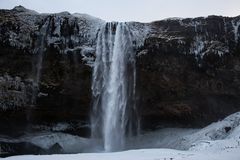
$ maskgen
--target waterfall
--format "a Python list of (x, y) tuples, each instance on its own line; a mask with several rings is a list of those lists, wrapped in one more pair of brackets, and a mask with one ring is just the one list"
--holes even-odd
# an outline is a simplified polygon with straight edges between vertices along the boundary
[(32, 94), (31, 104), (34, 105), (36, 102), (37, 97), (39, 90), (39, 84), (41, 80), (42, 72), (43, 63), (44, 53), (46, 50), (46, 46), (45, 41), (46, 43), (46, 38), (48, 35), (49, 29), (50, 31), (49, 25), (49, 21), (46, 21), (41, 27), (41, 28), (38, 34), (37, 35), (37, 39), (35, 43), (35, 47), (36, 45), (34, 52), (36, 55), (37, 60), (36, 61), (34, 65), (34, 82), (35, 86), (33, 87)]
[(92, 83), (93, 107), (91, 117), (91, 121), (92, 137), (101, 139), (103, 143), (104, 151), (115, 151), (124, 149), (125, 142), (125, 138), (133, 133), (137, 127), (138, 122), (136, 114), (135, 99), (136, 74), (135, 69), (135, 54), (132, 43), (131, 32), (128, 27), (128, 23), (115, 23), (106, 23), (101, 29), (98, 34), (96, 53), (96, 57), (94, 67)]
[[(45, 48), (44, 42), (45, 38), (45, 35), (43, 35), (43, 32), (42, 34), (38, 36), (38, 40), (39, 39), (36, 43), (37, 44), (35, 45), (39, 47), (33, 52), (38, 55), (36, 55), (37, 61), (34, 67), (35, 72), (34, 79), (34, 85), (32, 89), (32, 92), (31, 105), (35, 105), (37, 97), (39, 90), (39, 85), (41, 78), (42, 71), (43, 59)], [(45, 32), (44, 34), (46, 34), (46, 30)], [(34, 61), (33, 63), (35, 63)]]
[(38, 54), (38, 61), (36, 66), (37, 70), (36, 76), (36, 80), (35, 80), (37, 85), (39, 85), (40, 80), (41, 76), (42, 67), (43, 59), (44, 45), (44, 39), (45, 41), (43, 34), (40, 38), (40, 46), (38, 52), (39, 56)]

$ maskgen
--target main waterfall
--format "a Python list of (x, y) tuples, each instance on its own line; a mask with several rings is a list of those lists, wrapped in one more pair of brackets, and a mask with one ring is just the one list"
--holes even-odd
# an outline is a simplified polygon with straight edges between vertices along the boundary
[(91, 117), (91, 122), (92, 138), (101, 139), (105, 151), (115, 151), (124, 149), (125, 143), (125, 138), (135, 133), (138, 125), (137, 114), (135, 106), (135, 88), (136, 84), (135, 59), (135, 53), (133, 47), (132, 35), (127, 23), (115, 23), (106, 23), (101, 29), (98, 34), (96, 52), (96, 57), (94, 67), (92, 84), (93, 106)]

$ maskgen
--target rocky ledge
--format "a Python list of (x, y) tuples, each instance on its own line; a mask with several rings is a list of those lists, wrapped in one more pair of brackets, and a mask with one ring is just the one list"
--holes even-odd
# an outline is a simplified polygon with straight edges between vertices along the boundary
[[(65, 12), (54, 14), (41, 14), (19, 6), (11, 10), (0, 10), (0, 116), (0, 134), (17, 137), (29, 132), (47, 131), (64, 132), (84, 136), (89, 136), (88, 123), (89, 113), (91, 105), (91, 85), (92, 67), (95, 57), (96, 40), (98, 31), (105, 21), (83, 14), (72, 14)], [(240, 109), (240, 17), (209, 16), (205, 17), (182, 19), (169, 19), (148, 23), (129, 22), (128, 24), (132, 32), (136, 53), (137, 89), (137, 105), (141, 119), (142, 129), (144, 130), (162, 127), (201, 127), (235, 112)], [(63, 123), (68, 126), (57, 130), (53, 128)]]

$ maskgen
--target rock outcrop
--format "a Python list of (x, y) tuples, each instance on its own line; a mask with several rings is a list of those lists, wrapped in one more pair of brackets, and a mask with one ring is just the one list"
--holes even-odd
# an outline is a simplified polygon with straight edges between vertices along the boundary
[[(11, 10), (0, 10), (0, 121), (0, 133), (16, 137), (28, 132), (43, 131), (47, 129), (52, 130), (58, 123), (66, 123), (71, 126), (58, 131), (84, 136), (88, 136), (89, 129), (88, 125), (91, 102), (91, 86), (92, 66), (95, 58), (96, 38), (100, 27), (105, 21), (83, 14), (70, 14), (66, 12), (55, 14), (41, 14), (18, 6)], [(208, 124), (240, 109), (240, 29), (240, 17), (230, 17), (210, 16), (205, 18), (181, 19), (169, 19), (148, 23), (129, 22), (128, 24), (132, 31), (134, 47), (137, 52), (136, 58), (137, 78), (137, 104), (141, 118), (142, 129), (152, 129), (158, 127), (168, 127), (172, 126), (179, 127), (199, 127)]]
[(216, 121), (225, 116), (239, 110), (239, 89), (240, 80), (239, 60), (240, 47), (239, 43), (240, 21), (240, 17), (231, 18), (215, 16), (210, 16), (206, 18), (184, 19), (168, 19), (163, 21), (159, 21), (151, 23), (154, 32), (146, 38), (143, 48), (138, 54), (137, 59), (137, 80), (140, 97), (139, 104), (142, 108), (143, 122), (148, 122), (144, 125), (147, 127), (151, 124), (156, 127), (156, 123), (162, 122), (161, 126), (171, 125), (175, 123), (175, 125), (196, 127), (197, 126), (203, 126), (212, 121)]

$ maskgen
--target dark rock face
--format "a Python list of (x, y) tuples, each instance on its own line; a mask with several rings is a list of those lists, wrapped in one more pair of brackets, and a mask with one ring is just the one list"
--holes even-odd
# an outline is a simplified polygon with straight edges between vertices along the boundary
[(13, 156), (18, 155), (30, 155), (35, 154), (33, 155), (46, 154), (55, 154), (64, 153), (64, 152), (61, 146), (57, 143), (53, 145), (53, 146), (48, 149), (45, 149), (37, 146), (29, 142), (18, 142), (14, 143), (10, 142), (0, 142), (1, 148), (1, 152), (0, 157), (4, 158), (5, 157)]
[[(84, 136), (88, 136), (88, 131), (80, 126), (88, 122), (89, 107), (91, 102), (91, 74), (92, 70), (90, 66), (91, 57), (93, 56), (93, 41), (96, 35), (91, 23), (101, 21), (96, 19), (86, 21), (86, 17), (77, 18), (66, 13), (61, 13), (57, 15), (42, 15), (26, 9), (22, 7), (17, 7), (12, 10), (1, 10), (0, 15), (1, 19), (0, 24), (0, 32), (1, 30), (0, 43), (1, 56), (0, 63), (0, 93), (1, 105), (0, 109), (1, 119), (0, 125), (3, 126), (0, 133), (16, 136), (23, 134), (26, 130), (31, 131), (35, 131), (37, 127), (31, 128), (35, 125), (44, 125), (48, 128), (59, 123), (69, 123), (73, 128), (67, 130), (67, 132)], [(40, 79), (38, 84), (38, 75), (40, 71)], [(92, 40), (90, 34), (95, 35)], [(42, 64), (38, 61), (42, 57)]]
[[(91, 87), (92, 65), (95, 57), (96, 39), (99, 27), (104, 21), (85, 15), (76, 14), (72, 15), (66, 12), (55, 14), (39, 14), (19, 6), (11, 10), (0, 10), (0, 107), (0, 134), (16, 137), (22, 135), (26, 132), (35, 132), (49, 130), (53, 131), (54, 126), (66, 122), (70, 127), (59, 129), (58, 131), (84, 136), (89, 136), (89, 131), (87, 126), (91, 104)], [(152, 129), (160, 126), (165, 127), (199, 127), (221, 118), (240, 109), (240, 36), (240, 17), (230, 18), (226, 17), (210, 16), (206, 18), (184, 19), (171, 19), (144, 24), (135, 22), (129, 23), (131, 29), (136, 31), (134, 43), (137, 51), (136, 59), (137, 77), (137, 105), (140, 110), (142, 129)]]
[(16, 143), (12, 143), (0, 142), (1, 148), (1, 153), (0, 157), (5, 157), (17, 155), (21, 155), (34, 154), (41, 154), (48, 153), (45, 150), (30, 143), (24, 142)]
[[(35, 67), (34, 61), (35, 55), (29, 59), (23, 60), (13, 59), (9, 65), (16, 63), (15, 67), (9, 67), (2, 65), (0, 69), (7, 69), (0, 74), (4, 75), (0, 78), (1, 94), (1, 126), (5, 126), (0, 129), (2, 134), (3, 133), (18, 135), (26, 131), (26, 129), (33, 125), (49, 125), (66, 122), (78, 127), (80, 130), (76, 131), (72, 130), (71, 133), (78, 134), (86, 136), (88, 131), (86, 130), (82, 130), (79, 124), (86, 123), (88, 116), (91, 99), (91, 68), (83, 63), (81, 61), (81, 57), (78, 55), (70, 54), (66, 55), (62, 55), (52, 52), (48, 52), (44, 55), (44, 59), (42, 71), (42, 77), (39, 86), (36, 86), (33, 76), (34, 72), (25, 70), (24, 66), (21, 70), (21, 63), (26, 63), (27, 66)], [(74, 62), (74, 58), (79, 59), (79, 63)], [(21, 71), (14, 73), (17, 69)], [(10, 72), (6, 70), (10, 68)]]
[(175, 125), (196, 127), (203, 126), (210, 122), (215, 121), (227, 115), (239, 110), (239, 90), (240, 78), (239, 65), (240, 60), (239, 53), (239, 26), (236, 34), (234, 29), (235, 23), (239, 23), (240, 17), (230, 18), (211, 16), (207, 18), (203, 18), (176, 20), (170, 20), (155, 22), (151, 23), (158, 31), (147, 38), (143, 47), (143, 50), (138, 53), (137, 61), (137, 65), (139, 98), (139, 103), (142, 110), (143, 123), (144, 128), (157, 126), (156, 124), (163, 126), (173, 126)]

